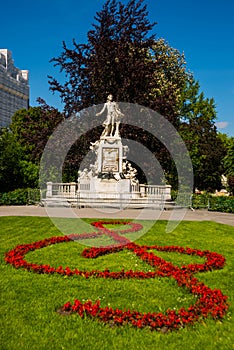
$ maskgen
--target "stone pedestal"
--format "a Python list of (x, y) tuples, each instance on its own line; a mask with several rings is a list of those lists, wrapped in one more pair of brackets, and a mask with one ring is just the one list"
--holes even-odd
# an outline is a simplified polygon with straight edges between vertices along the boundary
[(111, 198), (109, 199), (119, 198), (119, 194), (121, 194), (127, 197), (130, 193), (131, 191), (131, 187), (130, 180), (128, 179), (121, 179), (117, 181), (113, 179), (107, 179), (93, 178), (89, 180), (89, 181), (81, 179), (79, 183), (79, 193), (83, 198), (87, 197), (88, 199), (91, 195), (94, 198)]
[(123, 157), (123, 146), (120, 138), (110, 137), (104, 137), (106, 138), (101, 138), (99, 145), (98, 151), (97, 160), (98, 173), (107, 173), (111, 172), (116, 175), (123, 172), (122, 168), (123, 164), (122, 165)]
[(47, 182), (47, 186), (46, 197), (48, 198), (52, 197), (53, 193), (52, 194), (52, 189), (53, 183), (51, 182)]

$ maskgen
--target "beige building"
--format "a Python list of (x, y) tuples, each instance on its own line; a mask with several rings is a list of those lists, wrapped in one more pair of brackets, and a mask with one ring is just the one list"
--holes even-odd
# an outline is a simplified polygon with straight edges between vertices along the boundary
[(10, 125), (12, 117), (17, 110), (24, 108), (28, 109), (29, 105), (29, 95), (28, 74), (28, 70), (20, 70), (14, 66), (14, 62), (12, 58), (12, 53), (7, 49), (0, 49), (0, 127), (7, 127)]

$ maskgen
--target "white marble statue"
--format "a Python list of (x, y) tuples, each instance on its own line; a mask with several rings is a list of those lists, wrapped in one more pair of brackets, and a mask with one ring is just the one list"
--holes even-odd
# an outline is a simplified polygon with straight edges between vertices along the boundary
[(90, 142), (91, 146), (90, 144), (90, 149), (97, 154), (99, 148), (100, 142), (99, 140), (98, 140), (94, 142)]
[[(113, 101), (113, 96), (111, 93), (107, 98), (107, 102), (105, 103), (103, 108), (100, 112), (95, 115), (99, 116), (103, 114), (106, 109), (107, 111), (107, 117), (103, 124), (104, 128), (103, 132), (101, 136), (102, 137), (110, 136), (111, 137), (116, 136), (114, 137), (119, 137), (119, 129), (120, 119), (124, 116), (121, 112), (116, 102)], [(114, 130), (115, 128), (115, 132), (114, 134)]]
[(78, 182), (80, 179), (84, 179), (87, 178), (88, 173), (88, 169), (86, 167), (83, 171), (79, 170), (78, 173)]
[(123, 159), (127, 159), (127, 153), (129, 152), (129, 148), (126, 144), (124, 147), (123, 145)]
[(89, 180), (91, 179), (96, 175), (97, 171), (97, 165), (93, 164), (90, 164), (89, 171), (86, 167), (84, 170), (79, 170), (78, 173), (78, 181), (79, 183), (81, 179), (85, 180)]

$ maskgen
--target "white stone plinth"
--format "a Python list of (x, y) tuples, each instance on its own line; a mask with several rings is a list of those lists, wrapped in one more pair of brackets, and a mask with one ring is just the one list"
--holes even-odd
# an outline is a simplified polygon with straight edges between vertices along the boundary
[(119, 193), (130, 192), (130, 180), (126, 179), (121, 179), (118, 181), (117, 181), (114, 179), (106, 179), (92, 178), (90, 182), (90, 191), (93, 192), (105, 192), (109, 193), (110, 192)]
[(117, 173), (122, 173), (122, 169), (123, 149), (122, 143), (120, 138), (106, 137), (105, 138), (101, 138), (98, 150), (97, 165), (98, 163), (98, 173), (107, 173), (110, 171), (116, 174)]

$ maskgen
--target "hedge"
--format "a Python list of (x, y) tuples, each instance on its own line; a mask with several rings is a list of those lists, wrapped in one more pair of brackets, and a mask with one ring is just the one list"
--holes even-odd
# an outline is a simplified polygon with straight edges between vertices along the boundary
[(212, 196), (209, 200), (209, 208), (207, 208), (211, 211), (216, 211), (230, 213), (234, 213), (234, 197), (216, 197)]
[[(216, 211), (221, 212), (234, 213), (234, 196), (227, 196), (229, 197), (224, 196), (220, 197), (209, 194), (193, 194), (191, 202), (192, 208), (197, 209), (207, 209), (210, 211)], [(19, 189), (6, 193), (0, 193), (0, 205), (31, 205), (40, 203), (40, 189), (32, 189), (28, 188), (26, 189)]]
[(209, 194), (202, 194), (196, 195), (195, 193), (192, 197), (192, 208), (197, 209), (201, 209), (206, 208), (210, 211), (216, 211), (221, 212), (234, 213), (234, 197), (232, 196), (216, 196)]
[(0, 193), (0, 205), (23, 205), (38, 204), (40, 201), (40, 190), (38, 189), (32, 189), (29, 188), (25, 189), (17, 189), (13, 191), (5, 193)]

